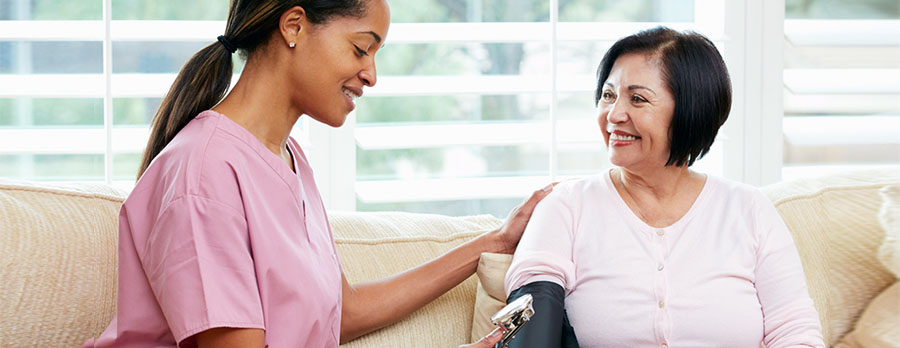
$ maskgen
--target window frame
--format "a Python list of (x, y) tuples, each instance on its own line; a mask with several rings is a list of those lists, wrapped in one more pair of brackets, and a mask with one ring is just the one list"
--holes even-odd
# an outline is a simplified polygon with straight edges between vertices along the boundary
[[(725, 177), (758, 186), (780, 181), (782, 162), (783, 72), (784, 0), (763, 1), (745, 0), (694, 0), (695, 23), (656, 23), (679, 29), (695, 29), (707, 35), (720, 46), (731, 74), (734, 93), (732, 112), (718, 139), (723, 152), (723, 173)], [(149, 130), (113, 128), (112, 99), (122, 97), (161, 97), (174, 80), (175, 74), (114, 74), (112, 68), (112, 45), (114, 41), (193, 41), (212, 42), (224, 27), (224, 21), (111, 20), (111, 0), (103, 0), (103, 20), (71, 21), (0, 21), (0, 40), (57, 41), (103, 41), (103, 74), (9, 75), (0, 75), (0, 97), (102, 97), (104, 101), (103, 129), (71, 130), (72, 140), (83, 144), (92, 153), (102, 151), (105, 159), (104, 182), (130, 190), (133, 181), (113, 181), (113, 158), (116, 153), (143, 149), (142, 143), (149, 135)], [(548, 176), (509, 178), (502, 190), (504, 197), (519, 191), (522, 197), (544, 183), (567, 178), (558, 174), (556, 154), (559, 149), (559, 133), (571, 127), (558, 120), (558, 93), (572, 91), (572, 85), (593, 86), (592, 76), (577, 77), (574, 83), (556, 72), (557, 44), (566, 41), (593, 40), (616, 40), (651, 23), (594, 23), (560, 22), (558, 18), (558, 0), (550, 0), (550, 22), (526, 23), (394, 23), (391, 29), (390, 43), (479, 42), (546, 42), (550, 44), (552, 59), (551, 76), (479, 76), (477, 85), (492, 91), (521, 92), (537, 91), (551, 94), (549, 132), (543, 140), (550, 148)], [(303, 117), (292, 133), (300, 141), (312, 163), (321, 194), (329, 209), (355, 211), (358, 192), (370, 192), (379, 184), (391, 189), (393, 183), (360, 183), (356, 181), (356, 146), (358, 138), (355, 115), (351, 114), (344, 126), (336, 130)], [(58, 130), (13, 129), (0, 131), (0, 153), (61, 153), (59, 144), (43, 148), (27, 141)], [(417, 95), (421, 83), (412, 88), (403, 77), (380, 76), (378, 86), (367, 91), (367, 95)], [(499, 187), (495, 177), (478, 181), (451, 179), (426, 184), (450, 184), (475, 190)], [(452, 89), (454, 79), (470, 80), (474, 77), (415, 77), (438, 82), (428, 84), (450, 88), (431, 92), (455, 93), (470, 90)], [(371, 140), (372, 130), (360, 132)], [(102, 146), (97, 138), (100, 133), (104, 138)]]

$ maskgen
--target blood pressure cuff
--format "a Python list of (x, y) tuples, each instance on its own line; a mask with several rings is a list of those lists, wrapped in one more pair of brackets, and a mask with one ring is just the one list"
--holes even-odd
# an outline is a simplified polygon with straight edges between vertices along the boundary
[(508, 345), (509, 348), (548, 348), (552, 347), (577, 348), (578, 344), (573, 328), (570, 324), (564, 306), (565, 291), (561, 286), (555, 283), (546, 281), (540, 281), (527, 284), (511, 292), (507, 300), (507, 304), (526, 294), (531, 294), (533, 301), (534, 314), (528, 322), (522, 326)]

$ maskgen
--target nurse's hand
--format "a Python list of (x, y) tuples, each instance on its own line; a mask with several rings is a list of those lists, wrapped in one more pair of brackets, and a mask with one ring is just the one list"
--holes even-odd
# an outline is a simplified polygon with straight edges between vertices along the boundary
[(497, 230), (493, 231), (499, 241), (498, 253), (513, 254), (537, 203), (549, 194), (557, 183), (552, 183), (543, 188), (536, 191), (520, 205), (515, 207), (509, 214), (503, 225)]
[(499, 342), (503, 336), (500, 328), (496, 328), (494, 331), (489, 334), (478, 341), (472, 344), (459, 346), (459, 348), (493, 348), (497, 342)]

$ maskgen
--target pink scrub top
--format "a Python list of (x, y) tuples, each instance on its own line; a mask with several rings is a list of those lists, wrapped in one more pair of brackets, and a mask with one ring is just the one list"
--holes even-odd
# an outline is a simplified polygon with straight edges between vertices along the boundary
[(337, 347), (340, 337), (342, 273), (323, 203), (315, 185), (311, 169), (299, 145), (292, 137), (288, 144), (296, 173), (248, 131), (220, 113), (204, 111), (186, 125), (154, 160), (124, 203), (119, 216), (118, 314), (98, 339), (87, 342), (83, 347), (194, 347), (192, 335), (214, 328), (264, 328), (266, 345), (272, 347)]

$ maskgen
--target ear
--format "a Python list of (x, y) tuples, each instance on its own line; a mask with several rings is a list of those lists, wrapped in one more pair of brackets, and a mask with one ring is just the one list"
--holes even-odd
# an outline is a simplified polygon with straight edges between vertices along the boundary
[(291, 43), (299, 43), (303, 33), (309, 29), (310, 23), (303, 8), (299, 6), (294, 6), (282, 14), (279, 23), (279, 30), (285, 46), (287, 46)]

